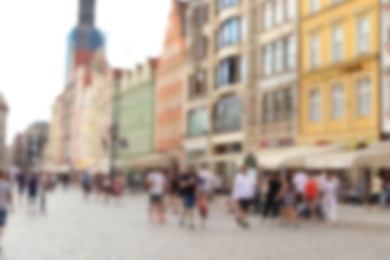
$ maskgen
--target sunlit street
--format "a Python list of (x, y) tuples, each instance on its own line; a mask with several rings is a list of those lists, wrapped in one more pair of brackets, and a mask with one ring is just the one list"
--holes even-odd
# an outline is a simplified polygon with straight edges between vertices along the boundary
[(49, 198), (49, 209), (46, 216), (27, 214), (25, 207), (18, 206), (10, 218), (9, 229), (4, 241), (5, 248), (1, 259), (8, 260), (18, 259), (39, 260), (86, 259), (103, 260), (154, 259), (179, 260), (183, 259), (194, 260), (208, 259), (234, 260), (238, 259), (253, 260), (263, 259), (274, 260), (287, 259), (314, 260), (365, 260), (369, 259), (388, 260), (390, 228), (390, 214), (373, 213), (361, 218), (363, 210), (358, 208), (343, 209), (343, 222), (338, 229), (316, 224), (304, 224), (298, 229), (273, 225), (263, 225), (258, 218), (251, 218), (252, 226), (250, 230), (242, 230), (237, 227), (231, 216), (227, 215), (222, 198), (212, 209), (208, 230), (198, 229), (192, 231), (179, 227), (177, 219), (173, 216), (169, 216), (169, 223), (165, 226), (157, 226), (149, 223), (146, 212), (148, 198), (144, 195), (126, 196), (122, 204), (111, 203), (107, 205), (95, 198), (85, 203), (80, 192), (75, 190), (66, 192), (59, 190)]

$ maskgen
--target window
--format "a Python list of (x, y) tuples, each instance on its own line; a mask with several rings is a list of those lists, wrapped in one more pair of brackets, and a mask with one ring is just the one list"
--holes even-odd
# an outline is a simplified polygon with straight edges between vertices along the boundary
[(272, 27), (273, 23), (273, 7), (271, 2), (267, 2), (263, 10), (263, 28), (266, 29), (270, 29)]
[(343, 85), (339, 84), (336, 85), (332, 87), (332, 118), (335, 119), (340, 119), (344, 117), (344, 89)]
[(195, 75), (190, 76), (190, 87), (189, 92), (190, 98), (193, 97), (195, 97), (203, 95), (206, 91), (207, 87), (207, 83), (206, 74), (204, 71), (199, 71), (194, 74)]
[(297, 9), (297, 1), (300, 1), (298, 0), (286, 0), (287, 2), (286, 15), (287, 19), (294, 19), (296, 17)]
[(207, 57), (208, 40), (206, 37), (202, 36), (198, 37), (197, 36), (194, 40), (193, 47), (192, 47), (194, 54), (194, 59), (196, 60), (200, 60), (206, 57)]
[(223, 24), (219, 30), (218, 35), (218, 47), (220, 48), (231, 45), (237, 44), (241, 39), (241, 19), (237, 18), (232, 18), (227, 21)]
[(368, 18), (363, 18), (358, 21), (357, 28), (357, 53), (360, 54), (365, 54), (369, 52), (370, 46), (370, 24)]
[(240, 57), (230, 57), (221, 61), (218, 67), (217, 72), (217, 86), (224, 86), (234, 84), (240, 81), (241, 80), (240, 76), (241, 72), (242, 74), (241, 67), (242, 62)]
[(286, 43), (287, 61), (287, 68), (289, 69), (293, 69), (296, 67), (297, 61), (296, 63), (297, 58), (296, 53), (297, 50), (296, 45), (296, 38), (293, 36), (291, 36), (286, 39)]
[(371, 83), (370, 79), (367, 78), (365, 79), (358, 80), (357, 85), (357, 112), (358, 116), (368, 116), (371, 112)]
[(309, 51), (310, 51), (309, 57), (310, 61), (310, 68), (313, 69), (319, 67), (320, 61), (320, 45), (319, 38), (317, 35), (313, 35), (310, 39), (310, 47)]
[(285, 119), (288, 120), (292, 118), (294, 113), (293, 98), (293, 92), (292, 88), (289, 88), (284, 90), (284, 96), (285, 102), (284, 100), (285, 108)]
[(280, 91), (276, 91), (278, 92), (273, 93), (273, 121), (275, 122), (279, 122), (282, 118), (282, 92)]
[(216, 133), (223, 133), (237, 131), (241, 130), (242, 126), (242, 117), (243, 113), (240, 99), (236, 96), (231, 96), (221, 100), (215, 107), (215, 114), (214, 127)]
[(271, 120), (272, 103), (271, 96), (270, 94), (264, 94), (262, 101), (262, 122), (265, 123), (265, 124), (270, 122)]
[(241, 80), (245, 80), (246, 76), (246, 71), (247, 73), (246, 67), (247, 69), (245, 56), (242, 56), (240, 62), (240, 78)]
[(239, 0), (217, 0), (218, 2), (218, 10), (221, 11), (227, 8), (235, 6), (238, 4)]
[(268, 76), (272, 74), (273, 72), (273, 64), (272, 60), (273, 48), (271, 44), (266, 46), (263, 49), (263, 74), (266, 76)]
[(310, 13), (314, 13), (319, 11), (320, 7), (320, 0), (309, 0), (310, 12)]
[(198, 108), (189, 112), (188, 121), (188, 134), (190, 137), (194, 137), (201, 136), (206, 134), (208, 130), (208, 114), (206, 109), (204, 108)]
[(282, 23), (284, 18), (284, 0), (275, 0), (275, 23), (278, 24)]
[(279, 73), (280, 72), (283, 70), (283, 60), (284, 56), (283, 51), (284, 46), (283, 45), (283, 41), (280, 40), (275, 43), (274, 52), (274, 56), (275, 72)]
[(314, 123), (320, 121), (321, 113), (321, 108), (320, 91), (317, 89), (313, 89), (315, 90), (310, 91), (310, 110), (309, 112), (310, 116), (309, 120)]
[(201, 6), (199, 6), (194, 9), (194, 12), (192, 17), (193, 21), (192, 21), (194, 25), (198, 26), (202, 26), (205, 21), (204, 20), (204, 8)]
[(333, 29), (332, 34), (332, 43), (333, 57), (332, 57), (334, 62), (338, 62), (342, 60), (343, 54), (343, 40), (344, 36), (343, 35), (343, 31), (342, 27), (337, 27)]

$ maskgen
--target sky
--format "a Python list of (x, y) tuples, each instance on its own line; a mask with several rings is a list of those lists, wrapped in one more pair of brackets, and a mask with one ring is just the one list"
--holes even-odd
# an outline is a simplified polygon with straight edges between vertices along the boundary
[[(7, 125), (7, 143), (11, 143), (15, 134), (25, 130), (30, 123), (37, 121), (50, 120), (52, 105), (56, 97), (65, 87), (65, 73), (67, 36), (77, 21), (78, 0), (0, 0), (0, 89), (8, 103), (10, 110)], [(161, 51), (170, 8), (171, 0), (97, 0), (97, 27), (102, 30), (107, 39), (106, 50), (109, 61), (112, 67), (121, 68), (129, 68), (149, 57), (157, 56)]]

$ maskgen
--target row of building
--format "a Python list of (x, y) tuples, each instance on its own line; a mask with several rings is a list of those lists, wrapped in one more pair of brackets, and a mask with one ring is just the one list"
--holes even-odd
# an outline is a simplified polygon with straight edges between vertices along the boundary
[[(366, 158), (371, 166), (369, 157), (382, 158), (375, 166), (390, 167), (387, 161), (389, 147), (379, 142), (390, 138), (390, 0), (352, 0), (194, 0), (183, 2), (173, 0), (161, 56), (146, 61), (132, 70), (112, 69), (105, 58), (102, 41), (95, 44), (93, 20), (80, 18), (78, 38), (86, 30), (90, 37), (72, 49), (68, 86), (54, 104), (48, 146), (49, 164), (81, 170), (88, 169), (108, 171), (111, 163), (126, 172), (156, 165), (176, 167), (199, 163), (209, 163), (218, 172), (230, 173), (247, 158), (265, 168), (302, 167), (314, 162), (313, 167), (349, 168)], [(93, 17), (91, 10), (83, 12), (83, 3), (94, 4), (91, 0), (81, 0), (81, 12)]]
[(42, 166), (45, 162), (45, 150), (47, 146), (48, 138), (48, 131), (49, 127), (47, 122), (42, 121), (38, 121), (31, 124), (23, 131), (17, 134), (14, 138), (12, 146), (10, 150), (10, 161), (6, 169), (11, 170), (16, 168), (20, 170), (40, 171)]

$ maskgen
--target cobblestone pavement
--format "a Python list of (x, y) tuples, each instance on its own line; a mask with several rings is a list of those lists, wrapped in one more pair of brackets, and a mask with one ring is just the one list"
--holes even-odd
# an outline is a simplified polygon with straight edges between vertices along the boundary
[(71, 191), (65, 192), (60, 190), (49, 197), (49, 212), (45, 215), (27, 213), (27, 208), (18, 206), (10, 217), (8, 229), (4, 240), (1, 260), (126, 260), (215, 260), (219, 259), (228, 260), (280, 260), (284, 259), (299, 260), (390, 260), (390, 214), (368, 213), (362, 209), (350, 208), (343, 208), (343, 214), (347, 216), (342, 220), (346, 222), (336, 229), (317, 224), (307, 224), (298, 229), (283, 227), (276, 225), (263, 225), (256, 217), (251, 220), (252, 226), (250, 230), (241, 230), (235, 224), (231, 216), (226, 214), (222, 202), (217, 205), (211, 213), (211, 221), (207, 230), (197, 229), (193, 231), (180, 228), (175, 217), (170, 216), (170, 223), (165, 226), (157, 226), (149, 224), (146, 213), (147, 197), (140, 195), (126, 197), (121, 205), (114, 203), (107, 205), (95, 198), (85, 203), (79, 191)]

